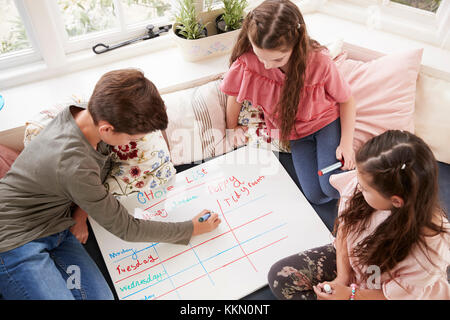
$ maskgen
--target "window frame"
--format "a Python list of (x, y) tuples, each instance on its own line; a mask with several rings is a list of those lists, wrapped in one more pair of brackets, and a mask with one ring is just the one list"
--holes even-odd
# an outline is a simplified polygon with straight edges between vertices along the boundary
[(156, 28), (160, 26), (170, 24), (170, 18), (167, 16), (159, 17), (149, 21), (145, 21), (131, 24), (126, 24), (122, 5), (120, 0), (113, 0), (114, 4), (117, 9), (116, 13), (118, 21), (119, 22), (117, 27), (102, 31), (95, 32), (85, 35), (70, 38), (65, 30), (64, 22), (58, 6), (55, 0), (50, 0), (49, 3), (50, 9), (55, 21), (59, 39), (63, 44), (64, 50), (67, 55), (75, 52), (92, 48), (95, 44), (102, 43), (110, 45), (136, 37), (145, 34), (145, 28), (149, 23), (153, 24)]
[(5, 53), (0, 55), (0, 70), (3, 70), (15, 67), (29, 63), (33, 63), (41, 60), (40, 52), (38, 49), (38, 45), (29, 14), (26, 6), (24, 6), (23, 2), (18, 0), (12, 0), (24, 25), (30, 45), (30, 48), (23, 49), (11, 52)]
[[(387, 0), (329, 0), (327, 1), (322, 1), (318, 8), (318, 11), (344, 19), (364, 24), (371, 24), (372, 28), (394, 34), (414, 40), (430, 44), (448, 50), (450, 49), (450, 32), (445, 32), (450, 29), (450, 0), (442, 0), (439, 8), (436, 13), (401, 4)], [(412, 20), (414, 22), (414, 26), (409, 25)], [(312, 0), (302, 0), (305, 2)]]

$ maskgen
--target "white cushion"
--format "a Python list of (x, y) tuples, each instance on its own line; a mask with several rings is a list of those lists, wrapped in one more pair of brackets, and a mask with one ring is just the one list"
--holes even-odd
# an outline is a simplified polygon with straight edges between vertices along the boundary
[(450, 82), (432, 77), (424, 74), (419, 74), (417, 85), (417, 89), (414, 118), (415, 126), (415, 134), (423, 139), (429, 146), (433, 152), (437, 160), (443, 162), (450, 164), (450, 150), (449, 146), (450, 136)]

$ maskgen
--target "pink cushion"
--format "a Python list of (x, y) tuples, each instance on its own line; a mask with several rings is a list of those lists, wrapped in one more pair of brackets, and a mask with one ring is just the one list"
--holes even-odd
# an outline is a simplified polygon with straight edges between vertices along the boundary
[(19, 154), (19, 153), (13, 150), (2, 145), (0, 145), (0, 180), (5, 175), (10, 168), (12, 164), (15, 160)]
[(352, 197), (358, 181), (357, 180), (356, 170), (351, 170), (338, 174), (332, 174), (329, 179), (331, 185), (339, 191), (341, 199), (339, 202), (339, 206), (338, 210), (339, 214), (343, 211), (345, 207), (346, 201)]
[(356, 104), (356, 118), (354, 138), (354, 147), (355, 151), (368, 140), (372, 137), (380, 134), (387, 130), (392, 129), (406, 130), (414, 133), (414, 110), (416, 90), (416, 82), (420, 68), (423, 49), (418, 49), (405, 52), (390, 54), (368, 62), (359, 61), (348, 59), (337, 59), (336, 63), (340, 72), (350, 85)]

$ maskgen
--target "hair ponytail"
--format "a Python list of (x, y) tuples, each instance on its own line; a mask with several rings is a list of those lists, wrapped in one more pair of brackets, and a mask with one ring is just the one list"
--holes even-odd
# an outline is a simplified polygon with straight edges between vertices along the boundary
[[(432, 152), (422, 139), (410, 133), (397, 130), (390, 130), (366, 142), (356, 153), (356, 162), (359, 171), (371, 177), (371, 186), (387, 198), (398, 196), (403, 199), (404, 203), (400, 208), (393, 207), (389, 216), (368, 236), (359, 242), (353, 249), (352, 256), (356, 257), (360, 265), (378, 265), (382, 272), (389, 272), (400, 262), (404, 260), (415, 246), (420, 247), (424, 253), (429, 250), (433, 252), (426, 244), (425, 238), (430, 232), (434, 235), (443, 234), (449, 231), (443, 227), (446, 216), (445, 212), (440, 208), (438, 199), (437, 164)], [(333, 234), (337, 234), (338, 226), (342, 225), (342, 234), (345, 238), (351, 233), (358, 237), (368, 224), (374, 211), (366, 202), (361, 192), (356, 189), (354, 194), (348, 203), (347, 207), (337, 218)], [(440, 219), (441, 223), (435, 223), (436, 214)]]

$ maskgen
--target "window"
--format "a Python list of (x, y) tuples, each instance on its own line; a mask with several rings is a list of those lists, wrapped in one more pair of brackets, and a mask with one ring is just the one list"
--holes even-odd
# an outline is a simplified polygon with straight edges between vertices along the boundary
[(123, 19), (126, 26), (163, 17), (167, 14), (171, 8), (170, 0), (104, 0), (100, 1), (96, 0), (81, 0), (76, 1), (68, 0), (57, 0), (58, 7), (64, 23), (65, 30), (70, 38), (85, 35), (94, 32), (103, 31), (120, 27), (120, 20)]
[(52, 7), (53, 14), (66, 52), (67, 53), (89, 48), (100, 42), (111, 44), (121, 41), (127, 40), (144, 34), (146, 25), (151, 24), (158, 26), (168, 24), (171, 16), (172, 3), (177, 0), (59, 0), (53, 0)]
[(450, 0), (328, 0), (319, 7), (318, 11), (344, 19), (367, 25), (368, 29), (373, 29), (395, 34), (418, 41), (431, 44), (446, 49), (450, 49), (450, 33), (448, 33), (450, 25)]
[(74, 1), (70, 0), (57, 0), (57, 3), (64, 22), (65, 29), (69, 37), (79, 36), (98, 31), (101, 31), (113, 28), (118, 26), (118, 21), (115, 12), (113, 2), (112, 0), (103, 1), (89, 0)]
[(163, 17), (169, 14), (172, 6), (169, 0), (121, 0), (122, 6), (124, 13), (125, 20), (127, 23), (132, 24), (155, 19)]
[(18, 11), (15, 5), (13, 0), (0, 0), (0, 45), (0, 55), (16, 52), (25, 49), (30, 49), (31, 45), (27, 35), (26, 30)]
[(409, 6), (428, 11), (435, 13), (436, 13), (440, 5), (441, 1), (442, 0), (392, 0), (390, 1), (398, 3), (400, 4)]

